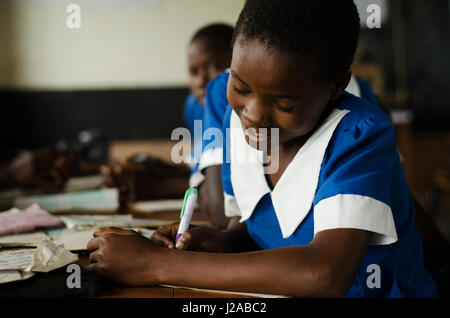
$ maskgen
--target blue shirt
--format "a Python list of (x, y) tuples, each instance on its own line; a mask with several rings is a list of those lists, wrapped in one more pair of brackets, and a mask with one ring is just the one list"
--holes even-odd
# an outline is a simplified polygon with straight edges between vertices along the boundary
[[(195, 175), (198, 170), (201, 152), (202, 142), (201, 130), (195, 135), (195, 121), (199, 121), (203, 120), (204, 114), (204, 107), (197, 99), (194, 94), (190, 93), (186, 98), (183, 110), (183, 114), (184, 120), (193, 140), (192, 144), (193, 148), (192, 147), (190, 157), (191, 163), (191, 176)], [(200, 150), (196, 152), (195, 149), (197, 146)], [(200, 155), (195, 155), (198, 153)]]
[[(229, 216), (240, 216), (242, 222), (246, 222), (248, 231), (253, 240), (263, 249), (306, 245), (311, 242), (316, 234), (324, 230), (340, 228), (350, 228), (366, 230), (372, 232), (370, 243), (356, 276), (346, 295), (348, 297), (438, 297), (437, 288), (423, 265), (423, 253), (420, 238), (414, 224), (414, 206), (405, 179), (395, 143), (394, 130), (387, 116), (374, 105), (344, 92), (335, 104), (335, 109), (303, 146), (286, 169), (274, 189), (270, 189), (265, 178), (261, 161), (254, 163), (250, 159), (258, 157), (258, 152), (250, 148), (246, 143), (238, 117), (228, 105), (223, 122), (223, 129), (230, 128), (238, 133), (226, 141), (222, 169), (222, 176), (225, 199), (225, 213)], [(234, 157), (247, 151), (247, 160), (240, 162)]]
[[(207, 130), (211, 128), (222, 129), (222, 123), (225, 112), (228, 105), (227, 94), (226, 90), (229, 73), (224, 71), (208, 83), (207, 88), (202, 126), (202, 136), (208, 136)], [(210, 141), (206, 140), (202, 142), (201, 157), (200, 155), (199, 162), (192, 171), (190, 182), (190, 186), (197, 186), (204, 180), (204, 176), (202, 170), (208, 167), (222, 164), (222, 147), (216, 145), (214, 138), (211, 138), (214, 140)]]
[(194, 121), (197, 120), (203, 120), (204, 112), (204, 107), (197, 99), (194, 94), (190, 93), (187, 97), (184, 104), (183, 113), (184, 120), (192, 136), (194, 135)]

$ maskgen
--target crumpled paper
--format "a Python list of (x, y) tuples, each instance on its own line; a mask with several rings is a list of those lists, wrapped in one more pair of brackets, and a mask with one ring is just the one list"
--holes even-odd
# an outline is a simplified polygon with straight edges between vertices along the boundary
[(29, 267), (25, 269), (25, 271), (34, 272), (48, 272), (55, 269), (59, 268), (74, 262), (78, 260), (78, 256), (65, 249), (63, 245), (57, 245), (52, 242), (45, 242), (47, 243), (40, 244), (37, 248), (34, 255), (34, 260), (33, 264)]

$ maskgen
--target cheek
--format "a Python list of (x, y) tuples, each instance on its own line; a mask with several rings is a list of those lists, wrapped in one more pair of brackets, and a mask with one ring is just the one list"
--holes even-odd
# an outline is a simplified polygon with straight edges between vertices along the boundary
[(197, 88), (198, 87), (198, 83), (197, 76), (190, 76), (189, 79), (189, 86), (190, 90), (193, 90)]
[(232, 107), (235, 111), (244, 106), (243, 104), (242, 106), (242, 101), (240, 100), (240, 96), (234, 92), (233, 88), (231, 86), (230, 82), (228, 82), (227, 89), (227, 98), (228, 102)]

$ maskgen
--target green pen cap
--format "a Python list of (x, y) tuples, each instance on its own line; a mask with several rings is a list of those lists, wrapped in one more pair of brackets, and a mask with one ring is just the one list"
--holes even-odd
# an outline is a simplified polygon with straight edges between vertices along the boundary
[(189, 196), (194, 193), (198, 195), (198, 189), (197, 187), (193, 187), (188, 189), (187, 190), (184, 197), (182, 208), (180, 216), (180, 218), (182, 218), (184, 214), (185, 210), (186, 203)]

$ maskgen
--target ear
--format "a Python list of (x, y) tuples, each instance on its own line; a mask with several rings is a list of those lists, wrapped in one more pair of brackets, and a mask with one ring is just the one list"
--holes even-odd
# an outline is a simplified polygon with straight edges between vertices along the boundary
[(331, 100), (334, 101), (341, 95), (342, 91), (346, 89), (350, 81), (352, 74), (352, 73), (350, 70), (339, 77), (335, 83), (331, 95)]

